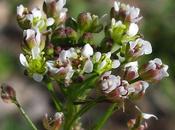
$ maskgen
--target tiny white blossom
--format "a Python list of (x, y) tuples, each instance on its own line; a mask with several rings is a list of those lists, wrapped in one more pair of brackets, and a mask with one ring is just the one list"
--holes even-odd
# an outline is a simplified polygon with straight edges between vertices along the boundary
[(24, 6), (23, 5), (19, 5), (18, 7), (17, 5), (17, 15), (21, 17), (22, 17), (25, 10)]
[(138, 33), (139, 29), (138, 25), (134, 23), (131, 23), (129, 26), (129, 28), (127, 32), (128, 35), (132, 37), (136, 35)]
[(94, 51), (93, 53), (93, 49), (90, 44), (86, 44), (83, 48), (82, 50), (82, 54), (83, 56), (88, 58), (93, 55)]

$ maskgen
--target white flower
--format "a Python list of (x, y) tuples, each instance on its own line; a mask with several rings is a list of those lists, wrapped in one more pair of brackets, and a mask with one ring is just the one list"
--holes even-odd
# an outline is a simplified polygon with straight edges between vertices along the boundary
[(23, 56), (25, 55), (21, 53), (19, 57), (20, 62), (24, 67), (28, 67), (29, 65), (27, 60), (25, 56)]
[(128, 35), (132, 37), (136, 35), (138, 33), (139, 29), (138, 25), (134, 23), (131, 23), (127, 32)]
[(140, 11), (140, 9), (138, 8), (132, 7), (129, 5), (125, 5), (127, 6), (123, 6), (123, 11), (124, 9), (127, 17), (126, 16), (127, 21), (128, 19), (129, 21), (134, 23), (139, 21), (143, 18), (141, 17), (139, 17)]
[(93, 55), (94, 51), (93, 53), (93, 49), (90, 44), (86, 44), (83, 48), (82, 51), (82, 55), (87, 58), (88, 58)]
[(93, 64), (91, 60), (89, 59), (85, 62), (84, 69), (83, 68), (84, 72), (89, 73), (91, 73), (93, 70)]
[(129, 42), (130, 46), (130, 51), (132, 54), (130, 55), (133, 55), (135, 57), (141, 56), (145, 54), (146, 55), (153, 53), (152, 52), (152, 48), (151, 43), (140, 38), (137, 39), (137, 40), (133, 42)]
[(24, 6), (23, 5), (19, 5), (18, 7), (17, 5), (17, 15), (21, 17), (22, 17), (25, 10)]
[(112, 64), (112, 68), (115, 69), (119, 67), (120, 65), (120, 61), (118, 60), (113, 60)]
[(100, 83), (101, 89), (103, 92), (108, 94), (109, 93), (116, 89), (119, 85), (120, 87), (121, 81), (121, 80), (120, 76), (111, 75), (111, 71), (107, 72), (102, 75)]
[(114, 4), (114, 8), (116, 12), (119, 12), (120, 6), (120, 2), (115, 1)]

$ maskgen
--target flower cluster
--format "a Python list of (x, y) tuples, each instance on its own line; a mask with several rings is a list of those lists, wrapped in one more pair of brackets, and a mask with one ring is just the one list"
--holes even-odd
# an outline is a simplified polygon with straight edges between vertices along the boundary
[[(137, 62), (141, 57), (152, 53), (152, 47), (150, 42), (145, 40), (140, 33), (138, 23), (143, 18), (140, 15), (140, 9), (115, 1), (110, 13), (110, 23), (104, 24), (103, 19), (105, 16), (100, 17), (89, 12), (80, 13), (77, 18), (73, 18), (68, 15), (68, 9), (64, 7), (66, 3), (66, 0), (45, 0), (43, 6), (44, 14), (40, 9), (36, 8), (30, 11), (22, 5), (17, 7), (17, 20), (20, 27), (24, 30), (23, 37), (23, 41), (21, 45), (23, 51), (20, 55), (20, 62), (25, 67), (25, 71), (28, 76), (39, 82), (44, 81), (56, 81), (64, 93), (71, 101), (75, 99), (87, 98), (89, 94), (87, 90), (95, 90), (100, 91), (99, 98), (101, 95), (111, 102), (116, 102), (120, 104), (122, 102), (126, 99), (133, 100), (138, 99), (143, 96), (146, 90), (149, 86), (149, 84), (157, 82), (169, 76), (167, 72), (168, 66), (163, 64), (161, 60), (157, 58), (148, 62), (148, 63), (141, 65)], [(103, 31), (105, 35), (103, 39), (101, 39), (101, 43), (96, 43), (95, 39), (96, 33), (99, 33)], [(46, 116), (45, 123), (46, 129), (52, 129)], [(60, 127), (62, 121), (59, 117), (56, 127)]]

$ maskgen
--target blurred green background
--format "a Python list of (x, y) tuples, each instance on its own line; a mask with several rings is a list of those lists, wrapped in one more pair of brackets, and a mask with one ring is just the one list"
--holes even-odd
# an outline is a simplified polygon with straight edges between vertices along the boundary
[[(149, 88), (144, 98), (137, 103), (141, 107), (144, 112), (152, 113), (158, 116), (159, 120), (149, 120), (149, 130), (175, 130), (175, 83), (174, 77), (175, 71), (175, 7), (174, 0), (120, 0), (122, 1), (141, 8), (141, 13), (144, 17), (140, 23), (141, 32), (144, 34), (146, 40), (151, 41), (153, 48), (153, 53), (149, 56), (146, 57), (141, 61), (146, 62), (146, 60), (152, 59), (156, 57), (160, 57), (165, 63), (169, 65), (169, 69), (170, 77)], [(16, 21), (16, 5), (23, 4), (31, 8), (36, 7), (42, 7), (42, 0), (0, 0), (0, 84), (4, 82), (8, 83), (14, 86), (17, 91), (18, 97), (20, 101), (23, 105), (30, 117), (34, 120), (38, 127), (42, 127), (41, 119), (45, 113), (51, 113), (55, 111), (52, 108), (52, 103), (47, 92), (43, 86), (34, 82), (31, 82), (31, 80), (23, 75), (23, 69), (19, 63), (18, 57), (20, 53), (20, 44), (22, 40), (22, 32), (19, 28)], [(67, 0), (67, 6), (71, 15), (75, 17), (82, 11), (90, 11), (101, 16), (105, 13), (109, 12), (111, 5), (112, 7), (113, 0)], [(15, 107), (16, 106), (5, 104), (0, 100), (0, 130), (31, 130), (28, 126), (17, 111)], [(120, 112), (114, 115), (108, 122), (104, 130), (126, 130), (125, 126), (128, 116)], [(106, 106), (104, 104), (98, 107), (103, 108), (100, 112), (97, 106), (97, 109), (93, 110), (86, 115), (84, 120), (87, 126), (93, 122), (93, 118), (97, 116), (97, 115), (93, 113), (102, 114)]]

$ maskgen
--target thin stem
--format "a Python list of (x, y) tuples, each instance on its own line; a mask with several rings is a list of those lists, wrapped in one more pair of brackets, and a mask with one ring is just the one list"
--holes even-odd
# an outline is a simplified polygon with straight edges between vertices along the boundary
[(18, 101), (14, 102), (21, 113), (28, 123), (32, 128), (34, 130), (38, 130), (32, 121), (25, 112), (21, 105), (18, 103)]
[(47, 82), (47, 87), (51, 95), (51, 96), (56, 108), (58, 111), (62, 111), (62, 105), (58, 98), (57, 97), (54, 91), (53, 86), (51, 82), (49, 82), (48, 84)]
[(106, 112), (98, 121), (96, 124), (91, 130), (101, 130), (101, 129), (104, 125), (105, 123), (113, 113), (117, 105), (117, 103), (113, 103)]

